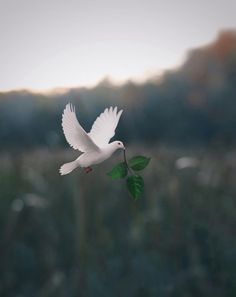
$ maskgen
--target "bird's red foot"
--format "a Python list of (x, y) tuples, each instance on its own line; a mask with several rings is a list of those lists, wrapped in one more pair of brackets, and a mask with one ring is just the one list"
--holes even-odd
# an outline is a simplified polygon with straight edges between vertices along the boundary
[(86, 174), (90, 173), (93, 169), (91, 167), (87, 167), (85, 168), (84, 169), (84, 170)]

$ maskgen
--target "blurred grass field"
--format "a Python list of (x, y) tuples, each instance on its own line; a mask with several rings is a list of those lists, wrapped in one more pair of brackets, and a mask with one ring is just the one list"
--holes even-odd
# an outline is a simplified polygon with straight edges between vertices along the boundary
[(232, 151), (200, 149), (190, 150), (164, 147), (143, 148), (136, 145), (127, 149), (130, 157), (143, 152), (152, 158), (150, 165), (144, 170), (145, 188), (144, 195), (137, 201), (133, 201), (127, 191), (123, 180), (113, 181), (105, 174), (122, 158), (122, 153), (117, 153), (114, 158), (95, 168), (93, 172), (87, 175), (81, 170), (77, 170), (68, 176), (61, 177), (58, 172), (59, 165), (76, 157), (75, 152), (44, 149), (32, 151), (2, 152), (0, 156), (0, 241), (1, 245), (0, 296), (34, 297), (111, 296), (189, 296), (236, 296), (236, 238), (235, 234), (236, 192), (236, 153)]

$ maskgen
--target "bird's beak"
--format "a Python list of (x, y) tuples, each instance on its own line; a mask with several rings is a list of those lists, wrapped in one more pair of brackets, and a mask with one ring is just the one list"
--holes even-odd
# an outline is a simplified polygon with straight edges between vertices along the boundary
[(124, 148), (123, 146), (123, 150), (126, 150), (125, 146)]

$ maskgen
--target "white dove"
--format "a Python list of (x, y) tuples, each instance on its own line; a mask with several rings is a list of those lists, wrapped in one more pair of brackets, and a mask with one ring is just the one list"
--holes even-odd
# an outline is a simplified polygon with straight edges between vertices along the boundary
[(120, 141), (114, 141), (109, 143), (110, 139), (115, 135), (115, 130), (116, 128), (123, 110), (120, 110), (117, 114), (117, 107), (113, 108), (106, 108), (95, 121), (92, 126), (91, 131), (87, 134), (78, 121), (75, 112), (75, 108), (72, 104), (68, 103), (66, 106), (62, 115), (62, 126), (65, 137), (70, 146), (76, 150), (78, 150), (83, 153), (75, 160), (66, 164), (62, 165), (59, 171), (62, 176), (68, 174), (76, 168), (79, 167), (85, 168), (86, 173), (92, 171), (91, 166), (102, 162), (110, 157), (117, 149), (121, 149), (125, 150), (124, 144)]

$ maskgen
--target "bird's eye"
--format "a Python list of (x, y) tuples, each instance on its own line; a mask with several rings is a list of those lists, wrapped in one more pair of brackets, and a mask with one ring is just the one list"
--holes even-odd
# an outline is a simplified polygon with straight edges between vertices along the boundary
[(119, 143), (118, 141), (118, 145), (121, 145), (120, 141)]

